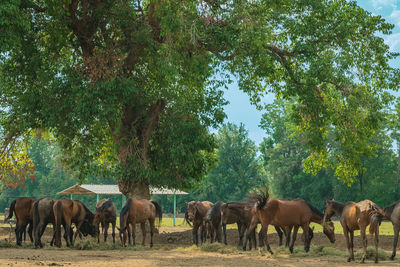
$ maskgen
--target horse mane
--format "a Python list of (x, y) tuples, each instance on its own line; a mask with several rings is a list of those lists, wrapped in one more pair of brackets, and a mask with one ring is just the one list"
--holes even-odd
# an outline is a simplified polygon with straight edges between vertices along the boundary
[(103, 203), (99, 208), (99, 210), (103, 210), (103, 211), (108, 209), (108, 208), (112, 206), (112, 202), (113, 203), (111, 199), (109, 199)]
[(305, 202), (312, 211), (322, 218), (324, 217), (324, 214), (310, 203), (307, 201), (305, 201)]
[(249, 198), (255, 200), (257, 204), (257, 209), (259, 210), (263, 208), (266, 204), (269, 198), (268, 188), (265, 188), (263, 193), (258, 194), (254, 194), (256, 193), (250, 194), (249, 193)]
[(390, 217), (393, 211), (397, 204), (398, 205), (400, 202), (400, 200), (397, 201), (388, 206), (384, 208), (384, 210), (387, 216)]

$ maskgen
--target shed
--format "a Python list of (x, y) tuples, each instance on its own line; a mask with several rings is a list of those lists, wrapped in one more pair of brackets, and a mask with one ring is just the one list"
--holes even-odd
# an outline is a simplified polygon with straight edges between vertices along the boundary
[[(121, 193), (117, 185), (111, 184), (112, 185), (92, 184), (77, 184), (62, 191), (56, 194), (69, 195), (72, 200), (74, 195), (97, 195), (97, 202), (100, 200), (98, 195), (122, 195), (123, 199), (122, 203), (124, 203), (125, 196)], [(179, 190), (162, 188), (150, 187), (150, 195), (174, 195), (173, 220), (173, 225), (176, 226), (176, 195), (186, 195), (189, 193)]]

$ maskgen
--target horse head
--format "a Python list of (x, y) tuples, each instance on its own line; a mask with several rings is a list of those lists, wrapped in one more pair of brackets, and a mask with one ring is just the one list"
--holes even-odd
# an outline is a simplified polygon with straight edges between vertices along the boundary
[(191, 201), (186, 203), (187, 211), (187, 217), (188, 221), (193, 222), (196, 216), (196, 215), (198, 208), (199, 201)]

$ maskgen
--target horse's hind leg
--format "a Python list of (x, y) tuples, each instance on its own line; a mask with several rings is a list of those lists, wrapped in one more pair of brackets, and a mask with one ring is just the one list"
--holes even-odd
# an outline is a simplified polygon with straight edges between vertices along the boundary
[(293, 234), (290, 246), (289, 247), (290, 252), (293, 253), (294, 244), (296, 240), (297, 236), (297, 231), (298, 233), (299, 226), (294, 226)]
[(141, 222), (142, 237), (142, 246), (145, 246), (146, 230), (145, 223), (146, 222), (142, 223)]
[(241, 224), (242, 223), (237, 223), (239, 234), (239, 245), (238, 245), (239, 247), (243, 245), (243, 237), (245, 233), (246, 228), (245, 225)]
[(350, 248), (350, 260), (353, 260), (354, 262), (354, 231), (349, 231), (350, 239), (350, 244), (349, 242)]
[(33, 231), (33, 222), (31, 221), (29, 222), (28, 233), (29, 237), (31, 242), (33, 243), (34, 242), (32, 233)]
[(222, 224), (223, 231), (224, 237), (224, 244), (227, 245), (227, 239), (226, 228), (226, 224)]
[(366, 258), (367, 249), (367, 245), (366, 230), (366, 226), (362, 226), (364, 227), (360, 227), (360, 234), (362, 239), (363, 245), (363, 255), (361, 261), (361, 263), (364, 263)]
[(150, 247), (153, 247), (153, 238), (155, 225), (154, 220), (149, 219), (151, 220), (149, 220), (150, 228)]
[(275, 229), (278, 235), (279, 239), (279, 246), (282, 246), (283, 237), (283, 233), (280, 227), (278, 226), (274, 226)]
[(115, 233), (116, 221), (113, 221), (112, 224), (112, 230), (113, 244), (115, 244)]
[(396, 251), (398, 240), (400, 228), (400, 225), (396, 224), (393, 224), (394, 236), (393, 245), (393, 249), (392, 256), (390, 258), (391, 260), (395, 260), (394, 259), (396, 255)]
[(307, 223), (304, 225), (302, 225), (303, 232), (304, 238), (304, 248), (306, 252), (308, 252), (310, 248), (310, 243), (311, 241), (309, 235), (309, 224)]
[(379, 233), (379, 227), (377, 227), (374, 234), (375, 234), (374, 242), (375, 244), (375, 253), (376, 251), (375, 258), (375, 263), (378, 263), (378, 249)]

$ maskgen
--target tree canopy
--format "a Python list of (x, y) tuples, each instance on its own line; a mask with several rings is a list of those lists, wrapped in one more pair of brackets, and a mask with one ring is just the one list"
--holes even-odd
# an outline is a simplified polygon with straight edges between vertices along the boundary
[[(315, 171), (324, 167), (333, 167), (337, 176), (347, 182), (352, 182), (361, 168), (361, 156), (371, 154), (376, 148), (368, 142), (381, 125), (383, 119), (382, 110), (389, 100), (386, 90), (397, 90), (400, 76), (398, 70), (390, 67), (388, 62), (397, 55), (390, 53), (379, 34), (390, 34), (393, 26), (357, 6), (353, 1), (337, 0), (333, 1), (285, 0), (232, 1), (224, 0), (183, 1), (71, 0), (57, 1), (45, 0), (6, 0), (0, 7), (0, 94), (2, 137), (2, 146), (7, 147), (18, 139), (40, 129), (50, 131), (61, 145), (66, 162), (78, 169), (82, 177), (96, 166), (116, 177), (120, 188), (125, 195), (141, 198), (149, 196), (148, 184), (182, 188), (189, 188), (204, 175), (213, 162), (213, 150), (217, 146), (208, 128), (218, 126), (224, 119), (222, 87), (229, 83), (229, 74), (236, 75), (242, 90), (248, 93), (254, 104), (260, 104), (260, 96), (272, 91), (280, 98), (296, 97), (293, 115), (299, 133), (304, 136), (306, 147), (313, 151), (306, 162), (308, 167)], [(335, 139), (327, 138), (328, 127), (335, 127)], [(341, 148), (332, 152), (330, 140), (334, 140)], [(2, 153), (2, 161), (10, 153)]]

